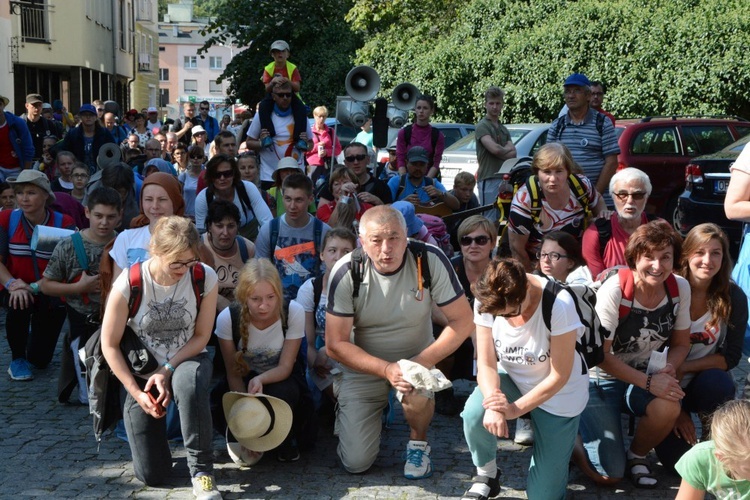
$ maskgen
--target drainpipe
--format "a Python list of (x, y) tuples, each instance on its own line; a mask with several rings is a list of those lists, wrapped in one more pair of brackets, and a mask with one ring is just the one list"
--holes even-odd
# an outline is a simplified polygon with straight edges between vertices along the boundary
[(110, 94), (110, 99), (114, 101), (115, 93), (114, 91), (115, 87), (115, 81), (117, 73), (117, 32), (116, 17), (117, 7), (116, 9), (117, 0), (112, 0), (112, 62), (113, 66), (112, 73), (112, 77), (110, 80), (109, 90)]
[[(127, 87), (129, 96), (129, 105), (126, 109), (131, 109), (135, 107), (133, 102), (131, 88), (133, 82), (135, 81), (137, 73), (137, 53), (135, 49), (135, 36), (132, 32), (130, 35), (131, 43), (132, 48), (133, 46), (133, 78), (129, 79), (127, 83)], [(131, 0), (131, 7), (133, 23), (135, 28), (136, 17), (135, 12), (135, 0)]]

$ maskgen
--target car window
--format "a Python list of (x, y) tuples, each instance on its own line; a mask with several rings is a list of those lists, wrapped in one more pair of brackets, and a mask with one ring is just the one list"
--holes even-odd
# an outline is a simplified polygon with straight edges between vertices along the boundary
[(732, 143), (734, 140), (728, 127), (720, 125), (692, 125), (688, 126), (683, 126), (682, 129), (685, 139), (685, 143), (688, 155), (692, 156), (697, 155), (703, 155), (713, 153)]
[(476, 151), (476, 139), (474, 133), (470, 133), (470, 134), (453, 143), (450, 147), (445, 147), (446, 151)]
[(510, 136), (510, 138), (513, 144), (516, 144), (531, 131), (527, 129), (509, 128), (508, 129)]
[(632, 149), (632, 154), (647, 154), (651, 155), (656, 154), (678, 154), (679, 150), (677, 138), (677, 130), (673, 127), (658, 127), (645, 129), (639, 132), (634, 139)]
[(530, 156), (534, 156), (537, 151), (546, 143), (547, 137), (547, 133), (542, 133), (534, 144), (530, 151)]
[(735, 126), (735, 129), (738, 135), (738, 137), (744, 137), (750, 134), (750, 126)]
[(462, 134), (460, 128), (444, 128), (438, 129), (443, 133), (445, 137), (445, 141), (444, 143), (445, 147), (448, 147), (457, 141), (462, 138)]

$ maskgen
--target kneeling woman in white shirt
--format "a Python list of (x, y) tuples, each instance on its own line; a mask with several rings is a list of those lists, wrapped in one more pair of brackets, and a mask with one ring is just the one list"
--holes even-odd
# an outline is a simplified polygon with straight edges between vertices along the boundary
[(528, 478), (527, 493), (529, 499), (565, 499), (568, 476), (568, 463), (578, 429), (579, 416), (587, 404), (588, 373), (574, 346), (584, 330), (568, 291), (562, 290), (554, 296), (549, 329), (545, 326), (542, 310), (543, 293), (548, 282), (546, 278), (526, 273), (522, 264), (513, 258), (491, 262), (476, 284), (472, 286), (475, 297), (475, 323), (477, 327), (477, 387), (468, 400), (462, 414), (466, 440), (478, 473), (464, 498), (484, 499), (496, 496), (500, 488), (496, 458), (498, 437), (508, 437), (508, 422), (530, 412), (535, 441)]

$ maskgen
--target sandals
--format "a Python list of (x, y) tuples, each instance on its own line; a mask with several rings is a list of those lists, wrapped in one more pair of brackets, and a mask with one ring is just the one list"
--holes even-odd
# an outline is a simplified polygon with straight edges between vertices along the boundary
[(499, 479), (502, 473), (498, 468), (496, 476), (492, 478), (484, 476), (476, 476), (472, 478), (472, 485), (464, 494), (461, 498), (461, 500), (487, 500), (495, 497), (499, 495), (501, 491), (500, 479)]
[[(651, 472), (651, 463), (645, 458), (633, 458), (627, 460), (626, 467), (627, 471), (630, 476), (635, 487), (645, 489), (653, 489), (657, 487), (658, 483), (650, 484), (645, 484), (640, 482), (641, 479), (647, 478), (657, 480), (656, 476)], [(647, 473), (636, 473), (632, 472), (633, 468), (637, 466), (642, 466), (647, 469)]]

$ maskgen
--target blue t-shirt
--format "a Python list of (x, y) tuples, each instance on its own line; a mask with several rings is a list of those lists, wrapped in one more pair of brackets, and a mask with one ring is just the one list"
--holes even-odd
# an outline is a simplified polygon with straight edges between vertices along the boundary
[[(394, 202), (401, 200), (416, 192), (419, 196), (420, 202), (425, 203), (430, 203), (432, 200), (423, 187), (429, 185), (427, 179), (423, 178), (419, 185), (415, 186), (410, 182), (408, 174), (404, 174), (406, 177), (403, 190), (397, 198), (398, 191), (400, 184), (401, 176), (396, 176), (389, 179), (388, 183)], [(439, 182), (433, 179), (432, 184), (436, 189), (442, 192), (446, 192), (445, 187)]]

